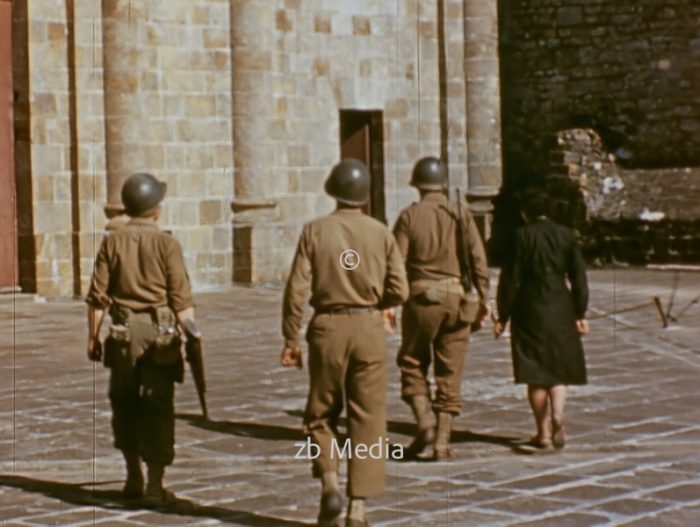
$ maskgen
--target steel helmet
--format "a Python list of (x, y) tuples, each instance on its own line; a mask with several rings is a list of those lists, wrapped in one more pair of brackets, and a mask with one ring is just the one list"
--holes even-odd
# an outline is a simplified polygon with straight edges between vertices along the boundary
[(165, 196), (166, 190), (166, 184), (157, 180), (153, 175), (146, 173), (138, 173), (130, 176), (123, 184), (121, 194), (122, 202), (126, 210), (127, 214), (133, 217), (146, 216), (154, 211)]
[(345, 159), (334, 166), (328, 178), (325, 183), (325, 191), (340, 203), (354, 207), (360, 207), (368, 202), (370, 194), (370, 174), (365, 164), (358, 160), (354, 159)]
[(410, 184), (418, 189), (429, 190), (444, 190), (448, 186), (446, 165), (440, 159), (433, 157), (424, 157), (417, 162), (414, 167)]

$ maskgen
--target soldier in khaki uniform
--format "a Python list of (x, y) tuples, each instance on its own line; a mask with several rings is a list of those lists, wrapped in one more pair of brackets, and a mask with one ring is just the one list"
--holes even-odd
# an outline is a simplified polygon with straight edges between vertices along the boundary
[[(369, 200), (369, 172), (363, 163), (346, 159), (334, 167), (325, 185), (326, 192), (338, 202), (337, 210), (304, 226), (284, 295), (283, 314), (283, 333), (286, 341), (280, 361), (286, 366), (301, 366), (301, 353), (298, 334), (305, 302), (311, 289), (310, 305), (316, 310), (306, 333), (309, 350), (310, 387), (304, 421), (305, 432), (320, 449), (320, 456), (313, 461), (313, 475), (322, 479), (322, 494), (318, 525), (337, 526), (342, 505), (337, 478), (339, 460), (333, 444), (337, 439), (337, 424), (345, 402), (347, 406), (348, 435), (353, 449), (359, 445), (371, 445), (386, 439), (385, 393), (386, 389), (386, 357), (387, 349), (384, 316), (390, 308), (403, 302), (408, 297), (408, 287), (402, 258), (391, 232), (381, 223), (362, 213), (360, 207)], [(347, 495), (350, 499), (346, 526), (358, 527), (368, 525), (364, 511), (364, 499), (384, 492), (385, 459), (360, 459), (354, 455), (348, 461)]]
[(107, 309), (111, 318), (110, 335), (105, 341), (104, 364), (111, 369), (109, 389), (115, 447), (122, 451), (128, 472), (123, 494), (130, 499), (144, 497), (144, 484), (141, 466), (142, 458), (148, 466), (148, 480), (145, 495), (146, 503), (158, 506), (175, 500), (174, 495), (162, 487), (163, 470), (174, 459), (174, 380), (181, 381), (183, 364), (180, 352), (180, 341), (176, 327), (177, 323), (194, 318), (193, 298), (180, 244), (156, 225), (166, 186), (150, 174), (134, 174), (123, 184), (122, 200), (131, 221), (105, 238), (97, 255), (91, 286), (87, 296), (89, 337), (87, 348), (88, 357), (98, 362), (102, 357), (99, 331)]
[[(417, 421), (418, 434), (406, 451), (406, 457), (416, 457), (428, 447), (434, 445), (433, 457), (437, 460), (453, 457), (449, 445), (453, 419), (461, 410), (461, 381), (464, 358), (469, 340), (472, 320), (468, 319), (464, 285), (476, 287), (481, 305), (477, 325), (491, 313), (488, 304), (489, 276), (483, 244), (473, 219), (466, 207), (462, 209), (463, 243), (458, 243), (459, 230), (458, 226), (459, 212), (456, 204), (448, 202), (446, 195), (447, 179), (445, 166), (433, 156), (419, 160), (413, 170), (411, 185), (420, 190), (421, 200), (402, 211), (395, 225), (394, 234), (406, 263), (411, 295), (402, 312), (402, 344), (397, 361), (401, 371), (402, 399), (410, 405)], [(463, 285), (461, 257), (459, 253), (464, 245), (470, 257), (468, 283)], [(432, 399), (427, 373), (432, 361), (436, 386), (435, 395)], [(437, 430), (433, 411), (437, 417)]]

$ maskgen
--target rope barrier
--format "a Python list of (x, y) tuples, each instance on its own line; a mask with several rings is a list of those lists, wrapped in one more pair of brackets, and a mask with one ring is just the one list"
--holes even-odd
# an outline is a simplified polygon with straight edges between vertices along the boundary
[(658, 313), (662, 323), (662, 327), (664, 328), (668, 327), (668, 320), (669, 320), (664, 312), (660, 298), (655, 295), (652, 299), (643, 303), (628, 307), (588, 317), (588, 320), (594, 320), (606, 318), (620, 314), (635, 311), (646, 308), (650, 306), (654, 306)]

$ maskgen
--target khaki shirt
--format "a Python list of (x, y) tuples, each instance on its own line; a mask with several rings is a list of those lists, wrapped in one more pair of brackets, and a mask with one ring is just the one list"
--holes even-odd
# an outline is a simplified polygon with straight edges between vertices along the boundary
[(180, 245), (171, 235), (159, 229), (152, 219), (134, 218), (123, 227), (113, 232), (103, 240), (95, 262), (95, 267), (89, 292), (86, 298), (88, 304), (99, 309), (106, 309), (112, 302), (135, 311), (140, 311), (153, 307), (169, 306), (173, 311), (178, 312), (194, 305), (189, 279), (186, 270)]
[[(441, 280), (452, 277), (460, 278), (461, 274), (457, 244), (457, 224), (454, 218), (446, 208), (456, 211), (456, 207), (448, 201), (444, 193), (427, 193), (420, 202), (413, 204), (402, 211), (394, 227), (394, 234), (405, 261), (409, 281), (424, 280)], [(487, 301), (489, 297), (489, 272), (482, 240), (471, 214), (465, 205), (462, 209), (472, 272), (470, 279), (483, 301)]]
[[(402, 257), (391, 231), (381, 223), (356, 209), (339, 209), (329, 215), (304, 225), (284, 294), (283, 307), (283, 332), (286, 347), (298, 347), (298, 335), (303, 313), (303, 306), (311, 291), (310, 305), (316, 310), (355, 306), (376, 307), (382, 309), (403, 303), (408, 298), (408, 287)], [(344, 262), (347, 268), (357, 264), (355, 269), (347, 270), (342, 266), (341, 255), (348, 250), (356, 251), (358, 259), (353, 255), (348, 256)]]

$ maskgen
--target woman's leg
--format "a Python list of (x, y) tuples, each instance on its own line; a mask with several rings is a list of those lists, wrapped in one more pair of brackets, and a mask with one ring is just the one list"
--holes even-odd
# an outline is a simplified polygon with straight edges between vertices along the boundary
[(536, 422), (537, 430), (537, 435), (534, 439), (542, 445), (547, 447), (550, 443), (550, 422), (548, 418), (548, 413), (549, 387), (537, 385), (528, 385), (528, 399)]
[(567, 387), (564, 385), (556, 385), (549, 387), (549, 398), (551, 402), (552, 432), (553, 433), (552, 438), (553, 443), (556, 448), (563, 448), (565, 444), (564, 423), (564, 411), (567, 393)]

